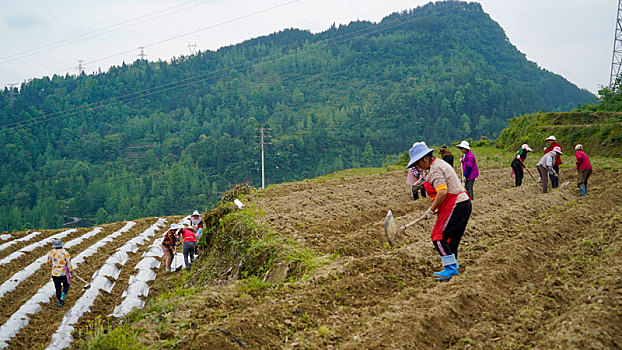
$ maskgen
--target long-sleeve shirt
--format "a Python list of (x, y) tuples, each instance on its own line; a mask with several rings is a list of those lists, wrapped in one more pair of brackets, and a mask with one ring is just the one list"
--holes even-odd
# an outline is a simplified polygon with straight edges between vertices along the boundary
[(578, 150), (575, 152), (575, 156), (577, 160), (576, 165), (577, 165), (577, 169), (578, 171), (587, 170), (592, 170), (591, 162), (590, 162), (589, 158), (586, 153), (585, 154), (582, 150)]
[(556, 152), (549, 152), (544, 155), (536, 165), (537, 166), (542, 166), (546, 168), (549, 168), (553, 166), (555, 162), (555, 158)]
[(66, 275), (65, 270), (65, 266), (69, 267), (69, 271), (73, 272), (73, 269), (71, 265), (71, 260), (70, 255), (64, 248), (58, 248), (53, 250), (48, 254), (47, 259), (47, 264), (52, 266), (52, 275), (57, 277)]
[[(545, 154), (550, 152), (553, 151), (554, 147), (560, 147), (561, 150), (561, 145), (556, 142), (552, 142), (550, 146), (544, 151)], [(561, 155), (557, 153), (556, 152), (556, 157), (553, 166), (557, 166), (562, 164), (561, 159)]]
[(462, 172), (465, 177), (465, 180), (472, 180), (478, 177), (479, 173), (477, 163), (474, 155), (470, 149), (461, 157), (462, 168)]

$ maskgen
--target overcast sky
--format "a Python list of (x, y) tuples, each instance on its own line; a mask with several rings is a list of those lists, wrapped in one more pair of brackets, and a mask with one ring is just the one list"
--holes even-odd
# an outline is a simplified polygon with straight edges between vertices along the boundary
[[(428, 2), (423, 0), (171, 0), (81, 0), (0, 0), (0, 87), (10, 83), (20, 83), (27, 79), (69, 72), (74, 75), (80, 59), (87, 73), (136, 60), (142, 45), (148, 60), (167, 60), (174, 56), (187, 55), (192, 51), (188, 44), (195, 44), (198, 50), (214, 49), (287, 28), (308, 29), (315, 33), (326, 30), (332, 23), (345, 24), (358, 19), (376, 22), (393, 12), (413, 8)], [(512, 43), (531, 60), (543, 68), (563, 76), (573, 83), (594, 93), (603, 85), (608, 85), (610, 72), (617, 7), (617, 0), (479, 0), (486, 12), (501, 25)]]

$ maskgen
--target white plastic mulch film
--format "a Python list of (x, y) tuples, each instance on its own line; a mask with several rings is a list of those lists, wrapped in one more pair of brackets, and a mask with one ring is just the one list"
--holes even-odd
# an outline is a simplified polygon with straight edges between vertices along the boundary
[(1, 234), (0, 236), (0, 240), (3, 241), (8, 240), (12, 238), (12, 235), (10, 234)]
[[(33, 297), (26, 301), (0, 328), (0, 349), (8, 348), (8, 341), (17, 334), (29, 323), (28, 315), (32, 315), (42, 309), (41, 304), (49, 303), (54, 296), (54, 285), (50, 278), (50, 281), (38, 290)], [(97, 252), (97, 250), (112, 241), (117, 237), (127, 231), (137, 223), (132, 222), (128, 222), (124, 227), (119, 230), (112, 233), (83, 251), (72, 259), (72, 264), (73, 268), (77, 268), (84, 260)]]
[(77, 323), (84, 313), (89, 312), (100, 292), (103, 291), (110, 293), (115, 284), (111, 280), (116, 280), (120, 274), (120, 270), (116, 265), (123, 266), (129, 259), (127, 252), (137, 251), (137, 245), (142, 245), (151, 236), (155, 235), (155, 231), (167, 221), (161, 217), (157, 222), (139, 235), (129, 240), (113, 254), (109, 257), (101, 268), (93, 274), (91, 282), (91, 287), (79, 298), (71, 309), (65, 314), (57, 331), (53, 334), (51, 343), (46, 349), (63, 349), (69, 347), (73, 341), (72, 334), (74, 329), (73, 325)]
[(0, 260), (0, 266), (7, 264), (12, 261), (38, 248), (43, 247), (47, 245), (51, 245), (55, 239), (62, 239), (72, 233), (77, 232), (77, 229), (70, 229), (53, 235), (46, 238), (42, 240), (22, 248), (15, 252)]
[[(46, 263), (48, 254), (45, 254), (23, 269), (17, 272), (1, 285), (0, 286), (0, 297), (1, 297), (17, 288), (17, 286), (40, 269), (42, 265)], [(92, 237), (101, 232), (102, 228), (97, 227), (92, 230), (75, 239), (68, 242), (63, 247), (67, 249), (80, 244), (85, 240)]]
[(13, 240), (0, 245), (0, 251), (20, 242), (26, 242), (37, 236), (41, 234), (43, 232), (33, 232), (23, 237)]
[[(121, 317), (128, 314), (135, 308), (141, 308), (145, 305), (141, 297), (147, 297), (149, 290), (148, 282), (153, 281), (156, 277), (156, 272), (152, 269), (158, 269), (161, 265), (160, 260), (164, 254), (161, 245), (162, 241), (161, 237), (156, 237), (147, 252), (143, 254), (143, 259), (136, 264), (135, 269), (139, 271), (134, 275), (130, 276), (128, 289), (122, 293), (123, 301), (117, 306), (116, 306), (112, 315), (116, 317)], [(175, 270), (183, 265), (183, 254), (178, 253), (177, 259), (172, 260), (176, 263), (171, 265)], [(188, 220), (191, 216), (187, 216), (178, 223), (181, 224)]]

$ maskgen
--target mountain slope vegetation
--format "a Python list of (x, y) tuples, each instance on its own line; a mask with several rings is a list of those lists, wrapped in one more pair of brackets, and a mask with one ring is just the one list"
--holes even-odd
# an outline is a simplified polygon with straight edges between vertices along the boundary
[[(566, 111), (594, 99), (593, 95), (529, 61), (512, 45), (502, 29), (475, 3), (444, 1), (387, 16), (379, 23), (359, 21), (314, 34), (304, 30), (290, 29), (223, 48), (165, 62), (137, 61), (92, 74), (35, 78), (12, 92), (5, 89), (0, 95), (0, 230), (62, 226), (67, 217), (87, 218), (98, 223), (155, 215), (176, 214), (215, 203), (223, 190), (238, 182), (260, 183), (259, 149), (254, 140), (259, 126), (271, 128), (266, 157), (267, 183), (304, 179), (344, 168), (379, 165), (387, 156), (404, 151), (416, 138), (439, 144), (467, 137), (497, 136), (511, 116), (540, 111)], [(10, 104), (11, 92), (16, 99)]]

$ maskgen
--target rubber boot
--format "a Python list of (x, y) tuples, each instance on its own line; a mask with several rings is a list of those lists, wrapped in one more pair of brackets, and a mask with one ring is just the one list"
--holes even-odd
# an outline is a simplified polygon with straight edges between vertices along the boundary
[(446, 256), (440, 256), (444, 267), (444, 271), (436, 272), (435, 271), (434, 276), (437, 280), (442, 281), (446, 281), (450, 280), (452, 276), (458, 275), (458, 262), (454, 254)]
[(64, 303), (62, 299), (57, 299), (58, 305), (58, 307), (62, 307)]
[(63, 304), (66, 296), (66, 293), (64, 292), (62, 292), (61, 296), (61, 300), (63, 301)]
[(586, 186), (583, 184), (579, 186), (579, 188), (581, 195), (579, 196), (584, 197), (588, 194), (587, 193)]

